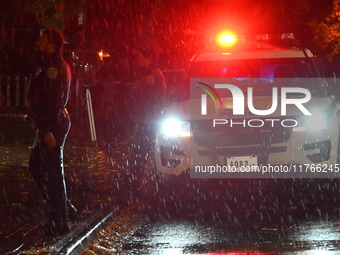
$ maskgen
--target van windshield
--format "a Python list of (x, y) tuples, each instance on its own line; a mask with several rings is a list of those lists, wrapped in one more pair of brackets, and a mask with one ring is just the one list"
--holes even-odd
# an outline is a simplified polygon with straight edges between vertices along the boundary
[(251, 79), (255, 79), (257, 81), (270, 82), (274, 82), (274, 78), (315, 78), (317, 77), (311, 65), (304, 59), (286, 58), (288, 59), (250, 59), (209, 61), (201, 61), (193, 62), (191, 67), (188, 73), (190, 77), (211, 78), (233, 78), (237, 81), (243, 80), (247, 82)]
[[(245, 90), (249, 87), (253, 87), (255, 96), (263, 96), (272, 95), (272, 87), (299, 87), (309, 89), (313, 95), (322, 95), (325, 84), (319, 84), (322, 80), (317, 74), (310, 62), (304, 58), (281, 58), (279, 59), (272, 58), (268, 59), (242, 59), (211, 61), (200, 61), (192, 62), (190, 67), (186, 75), (185, 84), (190, 84), (190, 78), (225, 78), (234, 85), (237, 86), (243, 90)], [(183, 89), (188, 90), (188, 85), (182, 87)], [(187, 95), (187, 91), (183, 91), (182, 93)]]

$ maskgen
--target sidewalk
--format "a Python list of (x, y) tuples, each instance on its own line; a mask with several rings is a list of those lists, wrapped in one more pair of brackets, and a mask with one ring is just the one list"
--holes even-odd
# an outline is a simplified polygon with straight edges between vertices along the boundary
[[(58, 241), (61, 237), (52, 238), (40, 235), (36, 228), (39, 222), (48, 216), (48, 205), (37, 205), (35, 199), (37, 192), (35, 185), (28, 172), (28, 164), (30, 153), (30, 145), (25, 143), (16, 144), (14, 143), (0, 145), (0, 179), (2, 195), (0, 197), (0, 238), (1, 242), (0, 247), (0, 254), (35, 254), (27, 251), (38, 250), (42, 247), (47, 247)], [(124, 149), (116, 149), (117, 144), (111, 144), (101, 147), (92, 142), (83, 142), (71, 139), (66, 142), (64, 160), (68, 195), (72, 202), (76, 207), (78, 211), (78, 218), (73, 221), (73, 230), (80, 225), (85, 224), (88, 219), (100, 209), (105, 208), (109, 208), (120, 203), (123, 198), (120, 194), (122, 185), (123, 176), (125, 175), (124, 162)], [(111, 151), (114, 147), (115, 151)]]

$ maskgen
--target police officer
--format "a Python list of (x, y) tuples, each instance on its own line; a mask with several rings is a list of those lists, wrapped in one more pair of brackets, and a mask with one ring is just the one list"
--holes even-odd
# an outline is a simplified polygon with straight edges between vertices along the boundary
[(42, 230), (46, 233), (55, 235), (64, 234), (69, 231), (68, 214), (68, 204), (64, 174), (63, 155), (63, 151), (66, 138), (70, 128), (71, 122), (66, 107), (69, 97), (71, 74), (69, 66), (61, 56), (64, 40), (61, 33), (52, 29), (48, 29), (43, 31), (39, 39), (36, 43), (36, 49), (41, 58), (41, 62), (40, 67), (37, 72), (32, 78), (28, 91), (29, 113), (31, 124), (36, 134), (34, 139), (33, 146), (29, 163), (29, 169), (39, 191), (43, 194), (45, 199), (50, 205), (50, 211), (48, 224), (43, 224)]
[(149, 47), (142, 47), (138, 49), (135, 49), (134, 54), (135, 63), (137, 68), (137, 74), (139, 78), (136, 82), (129, 97), (130, 117), (132, 121), (133, 129), (130, 149), (129, 166), (130, 177), (127, 181), (130, 189), (131, 187), (132, 195), (136, 195), (138, 190), (138, 186), (141, 185), (141, 180), (148, 157), (151, 152), (154, 141), (156, 122), (162, 108), (166, 99), (166, 83), (163, 74), (156, 64), (156, 57), (153, 49)]

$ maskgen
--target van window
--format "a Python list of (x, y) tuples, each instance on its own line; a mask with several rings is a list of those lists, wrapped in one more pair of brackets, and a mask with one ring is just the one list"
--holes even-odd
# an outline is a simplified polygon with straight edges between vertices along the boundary
[[(303, 58), (282, 58), (278, 59), (272, 58), (270, 59), (250, 59), (214, 61), (201, 61), (193, 62), (188, 70), (184, 84), (182, 86), (183, 91), (181, 93), (188, 100), (190, 92), (189, 90), (190, 78), (228, 78), (229, 82), (245, 91), (249, 87), (253, 87), (254, 92), (254, 96), (272, 96), (272, 87), (301, 87), (310, 90), (312, 94), (317, 95), (315, 94), (323, 95), (322, 86), (319, 84), (320, 80), (315, 78), (317, 78), (317, 74), (309, 61)], [(223, 96), (230, 96), (228, 95), (220, 95)]]

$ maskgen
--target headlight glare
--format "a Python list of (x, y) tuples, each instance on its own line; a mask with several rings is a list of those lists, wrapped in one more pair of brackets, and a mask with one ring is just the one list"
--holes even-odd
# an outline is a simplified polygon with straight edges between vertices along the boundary
[(184, 121), (180, 121), (176, 119), (166, 119), (162, 124), (161, 128), (161, 132), (164, 136), (171, 137), (189, 137), (190, 135), (190, 125), (189, 123)]
[(307, 131), (307, 130), (316, 132), (317, 131), (321, 131), (327, 129), (327, 122), (328, 120), (326, 115), (321, 113), (314, 113), (313, 115), (302, 118), (297, 120), (299, 124), (299, 125), (293, 128), (293, 131), (296, 132), (300, 132)]
[(306, 124), (309, 129), (313, 131), (319, 131), (327, 129), (327, 119), (325, 115), (320, 113), (316, 113), (311, 116), (306, 118)]

